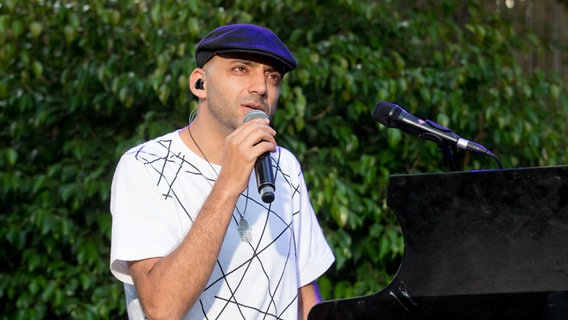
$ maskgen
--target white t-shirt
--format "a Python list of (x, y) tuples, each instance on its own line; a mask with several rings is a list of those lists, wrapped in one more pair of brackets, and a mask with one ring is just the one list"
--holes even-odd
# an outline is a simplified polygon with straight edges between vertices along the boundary
[[(286, 149), (278, 148), (271, 156), (275, 182), (275, 200), (270, 204), (264, 203), (258, 194), (254, 172), (251, 176), (248, 189), (240, 196), (235, 209), (213, 272), (200, 298), (184, 319), (297, 319), (297, 289), (315, 280), (327, 270), (335, 259), (323, 235), (312, 208), (300, 166), (296, 158)], [(143, 320), (143, 315), (133, 282), (128, 270), (127, 261), (166, 256), (178, 246), (191, 227), (204, 201), (210, 192), (221, 167), (210, 164), (187, 148), (176, 131), (130, 149), (122, 156), (116, 169), (111, 190), (112, 234), (110, 267), (114, 276), (125, 284), (129, 317), (137, 320), (137, 313)], [(250, 242), (242, 240), (237, 227), (242, 216), (250, 226)]]

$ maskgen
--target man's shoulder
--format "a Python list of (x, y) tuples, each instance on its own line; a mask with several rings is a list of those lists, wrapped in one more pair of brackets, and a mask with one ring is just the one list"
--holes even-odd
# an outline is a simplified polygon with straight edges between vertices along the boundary
[(164, 171), (168, 164), (172, 162), (172, 159), (178, 156), (180, 152), (176, 138), (177, 132), (172, 132), (141, 143), (131, 148), (123, 154), (118, 162), (116, 172), (120, 172), (124, 174), (135, 175), (145, 172), (149, 172), (153, 176), (157, 173), (159, 177)]
[(171, 132), (155, 138), (151, 140), (146, 141), (135, 146), (131, 148), (123, 154), (122, 158), (134, 158), (139, 160), (139, 158), (156, 157), (163, 157), (168, 154), (174, 152), (175, 142), (177, 132)]
[(296, 155), (289, 150), (284, 147), (278, 146), (277, 151), (271, 154), (273, 159), (274, 158), (281, 161), (287, 161), (298, 162)]
[(271, 154), (271, 158), (273, 159), (273, 165), (277, 165), (282, 171), (287, 172), (291, 174), (294, 172), (301, 173), (302, 167), (296, 155), (289, 150), (283, 147), (278, 146), (277, 151)]

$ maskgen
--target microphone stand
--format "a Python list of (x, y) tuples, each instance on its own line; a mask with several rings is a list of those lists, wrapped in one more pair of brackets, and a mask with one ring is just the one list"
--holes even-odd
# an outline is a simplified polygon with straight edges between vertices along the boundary
[(438, 150), (442, 153), (443, 157), (448, 163), (452, 171), (457, 171), (457, 168), (453, 159), (453, 154), (452, 147), (449, 145), (439, 141), (438, 146)]
[[(438, 146), (438, 150), (442, 153), (443, 157), (443, 159), (447, 161), (452, 171), (458, 171), (454, 161), (453, 158), (453, 153), (452, 146), (448, 144), (446, 144), (441, 141), (437, 142), (436, 142)], [(489, 151), (486, 155), (490, 157), (494, 160), (495, 160), (497, 164), (499, 169), (503, 169), (502, 164), (499, 158), (491, 152)]]

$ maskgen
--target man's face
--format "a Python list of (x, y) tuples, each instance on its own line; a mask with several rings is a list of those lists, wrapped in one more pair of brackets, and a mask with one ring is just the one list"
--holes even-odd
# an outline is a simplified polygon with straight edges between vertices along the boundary
[(282, 73), (274, 67), (274, 63), (265, 59), (260, 59), (255, 56), (245, 55), (215, 55), (204, 67), (207, 94), (206, 99), (208, 111), (224, 126), (234, 130), (242, 124), (245, 115), (253, 110), (261, 110), (271, 117), (275, 113), (280, 93), (280, 85), (282, 78)]

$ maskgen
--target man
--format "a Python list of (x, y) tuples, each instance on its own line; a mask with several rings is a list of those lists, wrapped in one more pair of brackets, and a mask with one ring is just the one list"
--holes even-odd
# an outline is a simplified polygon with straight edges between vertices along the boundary
[[(190, 75), (190, 90), (199, 100), (197, 114), (187, 127), (132, 148), (121, 157), (115, 173), (111, 193), (111, 210), (113, 217), (110, 271), (124, 283), (129, 318), (137, 319), (306, 319), (310, 308), (319, 301), (315, 280), (329, 268), (335, 258), (324, 238), (310, 203), (300, 166), (291, 152), (276, 146), (275, 132), (269, 125), (269, 120), (260, 118), (244, 122), (245, 115), (256, 109), (272, 116), (276, 110), (282, 77), (297, 66), (295, 59), (278, 37), (266, 28), (245, 24), (235, 24), (217, 28), (200, 41), (196, 48), (196, 67)], [(270, 203), (263, 202), (258, 193), (253, 167), (257, 157), (270, 151), (275, 183), (275, 200)]]

